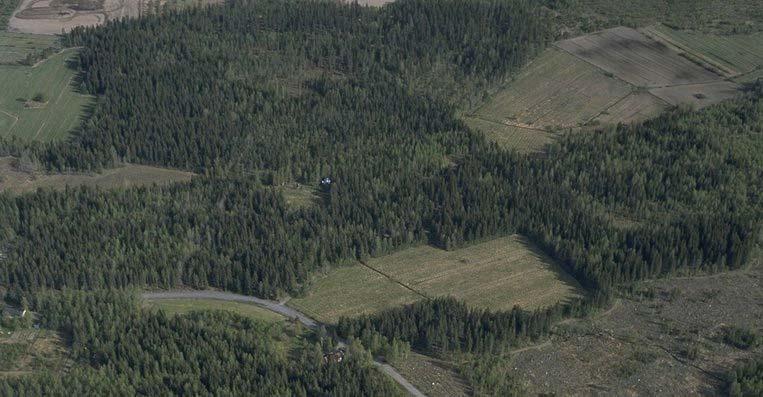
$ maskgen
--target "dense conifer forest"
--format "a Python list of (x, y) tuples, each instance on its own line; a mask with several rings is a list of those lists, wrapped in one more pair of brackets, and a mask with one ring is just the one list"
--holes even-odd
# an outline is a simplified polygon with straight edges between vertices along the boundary
[[(300, 291), (316, 270), (426, 242), (447, 249), (510, 233), (521, 232), (564, 266), (589, 292), (585, 298), (534, 313), (518, 310), (495, 313), (473, 310), (452, 299), (421, 302), (404, 308), (340, 322), (338, 332), (347, 337), (373, 331), (423, 350), (501, 351), (516, 341), (544, 336), (554, 319), (583, 314), (609, 300), (615, 286), (681, 271), (719, 271), (743, 267), (759, 233), (763, 216), (763, 84), (752, 85), (741, 99), (700, 110), (676, 109), (645, 123), (607, 128), (595, 133), (568, 134), (542, 155), (523, 155), (503, 150), (466, 126), (457, 116), (510, 76), (555, 38), (551, 24), (536, 2), (525, 0), (405, 0), (377, 9), (329, 2), (232, 0), (219, 7), (202, 7), (107, 23), (106, 27), (77, 29), (63, 38), (67, 46), (80, 46), (81, 90), (99, 96), (91, 114), (72, 138), (61, 143), (0, 142), (0, 152), (33, 159), (52, 170), (97, 170), (123, 161), (193, 170), (201, 175), (184, 184), (109, 190), (80, 188), (20, 195), (0, 194), (0, 283), (19, 295), (27, 295), (48, 326), (71, 334), (75, 358), (88, 365), (65, 377), (42, 376), (1, 381), (0, 393), (28, 395), (83, 390), (100, 394), (239, 394), (354, 395), (360, 390), (389, 396), (393, 387), (361, 365), (315, 366), (308, 356), (289, 362), (272, 351), (257, 324), (230, 314), (195, 314), (177, 317), (143, 311), (120, 293), (45, 292), (140, 287), (213, 287), (270, 298)], [(291, 181), (321, 187), (318, 205), (294, 210), (274, 187)]]

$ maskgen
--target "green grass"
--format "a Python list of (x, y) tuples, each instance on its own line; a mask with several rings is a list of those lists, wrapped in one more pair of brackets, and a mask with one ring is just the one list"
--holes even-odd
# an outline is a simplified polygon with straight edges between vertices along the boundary
[(335, 269), (320, 277), (311, 285), (306, 296), (288, 301), (290, 305), (324, 322), (334, 322), (341, 316), (353, 316), (373, 313), (419, 300), (425, 297), (453, 296), (473, 306), (495, 310), (507, 310), (516, 305), (529, 309), (544, 307), (583, 294), (583, 290), (573, 278), (564, 272), (548, 257), (536, 249), (525, 238), (518, 236), (509, 236), (451, 251), (446, 251), (428, 246), (409, 248), (393, 254), (369, 260), (367, 264), (370, 268), (360, 265)]
[(584, 124), (604, 110), (629, 94), (632, 89), (629, 85), (606, 75), (599, 69), (567, 53), (555, 48), (548, 48), (519, 74), (516, 79), (494, 95), (473, 114), (476, 118), (501, 124), (547, 129), (558, 127), (574, 127)]
[(26, 55), (39, 53), (45, 49), (50, 48), (55, 48), (58, 44), (58, 40), (55, 36), (26, 34), (5, 32), (0, 32), (0, 64), (17, 64), (28, 56)]
[(307, 208), (315, 205), (319, 198), (316, 193), (316, 188), (304, 185), (290, 185), (276, 188), (283, 194), (287, 204), (290, 208), (295, 209)]
[(159, 299), (146, 301), (146, 305), (150, 307), (163, 310), (168, 314), (173, 315), (187, 313), (193, 311), (218, 310), (225, 310), (266, 323), (273, 323), (285, 320), (283, 316), (255, 305), (241, 302), (232, 302), (210, 299)]
[(675, 30), (663, 25), (657, 25), (644, 30), (649, 35), (667, 42), (690, 54), (708, 62), (712, 65), (717, 65), (721, 71), (728, 75), (734, 75), (748, 73), (763, 64), (763, 32), (740, 35), (716, 35), (690, 31)]
[(541, 130), (528, 129), (480, 119), (473, 117), (467, 117), (463, 119), (471, 129), (483, 132), (488, 139), (494, 141), (503, 148), (514, 149), (521, 153), (530, 153), (542, 151), (546, 145), (550, 144), (556, 139), (557, 135)]
[(353, 316), (374, 313), (387, 308), (414, 302), (423, 297), (392, 281), (368, 268), (359, 264), (348, 267), (342, 267), (331, 270), (328, 274), (321, 276), (313, 283), (306, 296), (290, 300), (287, 304), (323, 322), (334, 323), (342, 316)]
[(405, 285), (430, 297), (453, 296), (473, 306), (494, 310), (507, 310), (516, 305), (526, 309), (534, 309), (548, 306), (582, 294), (582, 288), (549, 257), (544, 254), (523, 237), (516, 235), (496, 239), (455, 250), (447, 251), (428, 246), (422, 246), (408, 249), (386, 256), (369, 260), (368, 265)]
[[(0, 136), (5, 137), (15, 136), (27, 140), (52, 141), (65, 138), (72, 130), (79, 126), (81, 117), (93, 98), (77, 93), (72, 85), (76, 72), (68, 66), (67, 61), (76, 57), (76, 50), (70, 49), (54, 55), (34, 67), (0, 65), (0, 85), (3, 89), (0, 95)], [(38, 92), (44, 96), (44, 103), (32, 104), (28, 103)]]

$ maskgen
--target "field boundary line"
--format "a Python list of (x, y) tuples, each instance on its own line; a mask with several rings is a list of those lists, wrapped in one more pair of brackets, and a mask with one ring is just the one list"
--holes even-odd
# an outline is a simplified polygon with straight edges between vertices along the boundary
[(418, 291), (385, 273), (367, 264), (365, 261), (359, 260), (359, 263), (365, 267), (383, 276), (391, 281), (395, 283), (428, 300), (431, 300), (431, 297), (430, 297), (419, 291)]

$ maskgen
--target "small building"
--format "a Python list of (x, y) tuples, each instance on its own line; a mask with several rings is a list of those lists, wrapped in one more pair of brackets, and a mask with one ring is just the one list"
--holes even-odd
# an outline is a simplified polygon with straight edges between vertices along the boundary
[(331, 184), (332, 183), (332, 179), (329, 177), (325, 177), (321, 179), (321, 185), (327, 186)]

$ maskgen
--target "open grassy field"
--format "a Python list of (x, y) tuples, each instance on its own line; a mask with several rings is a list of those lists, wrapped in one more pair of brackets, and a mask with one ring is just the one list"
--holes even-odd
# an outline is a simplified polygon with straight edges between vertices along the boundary
[(655, 116), (659, 114), (666, 109), (668, 104), (664, 101), (645, 91), (635, 91), (630, 94), (618, 102), (601, 113), (595, 120), (600, 124), (610, 124), (639, 122)]
[(545, 51), (522, 71), (516, 79), (492, 97), (474, 113), (474, 117), (499, 123), (539, 128), (568, 127), (578, 126), (596, 116), (602, 111), (630, 93), (631, 89), (627, 84), (607, 76), (602, 71), (571, 55), (552, 47)]
[(217, 310), (224, 310), (236, 313), (240, 315), (264, 322), (269, 323), (277, 322), (285, 320), (283, 316), (255, 305), (242, 302), (233, 302), (210, 299), (161, 299), (157, 300), (149, 300), (145, 302), (145, 306), (152, 308), (160, 309), (171, 315), (182, 314), (194, 311)]
[(750, 83), (754, 82), (759, 79), (763, 79), (763, 66), (753, 71), (737, 77), (732, 80), (738, 83)]
[[(0, 65), (0, 87), (4, 88), (0, 94), (0, 136), (6, 137), (13, 136), (29, 140), (50, 141), (65, 138), (69, 132), (80, 124), (80, 118), (93, 99), (89, 96), (82, 95), (76, 92), (72, 84), (75, 77), (75, 71), (67, 65), (68, 61), (76, 56), (76, 50), (70, 49), (54, 55), (33, 67)], [(35, 100), (36, 95), (42, 96)]]
[(0, 157), (0, 191), (9, 191), (15, 193), (23, 193), (35, 191), (39, 188), (63, 189), (67, 186), (71, 187), (82, 186), (98, 186), (104, 188), (113, 188), (150, 185), (155, 184), (165, 184), (190, 180), (194, 174), (189, 172), (139, 165), (128, 165), (103, 171), (102, 173), (90, 175), (80, 174), (52, 174), (19, 170), (15, 164), (16, 160), (9, 157)]
[(24, 34), (4, 32), (0, 32), (0, 64), (17, 64), (24, 59), (30, 54), (38, 53), (47, 48), (56, 47), (58, 44), (58, 40), (55, 36)]
[(389, 255), (369, 260), (365, 266), (359, 265), (334, 269), (317, 279), (308, 290), (306, 296), (290, 300), (288, 304), (321, 321), (333, 323), (341, 316), (352, 316), (377, 312), (386, 308), (407, 304), (426, 297), (451, 296), (464, 300), (470, 305), (495, 310), (505, 310), (517, 305), (527, 309), (544, 307), (583, 294), (583, 290), (575, 280), (559, 268), (552, 260), (532, 246), (525, 238), (516, 235), (497, 239), (452, 251), (447, 251), (427, 246), (411, 248)]
[(557, 137), (557, 135), (543, 130), (526, 128), (509, 125), (481, 119), (474, 117), (465, 117), (464, 120), (470, 128), (483, 132), (488, 139), (494, 141), (502, 147), (509, 149), (514, 149), (521, 153), (530, 153), (542, 151), (546, 145), (552, 143)]
[(451, 295), (473, 306), (494, 310), (507, 310), (516, 305), (526, 309), (542, 308), (582, 294), (582, 289), (575, 280), (556, 265), (553, 260), (538, 250), (524, 237), (513, 235), (451, 251), (446, 251), (428, 246), (412, 248), (368, 261), (369, 266), (405, 285), (430, 297)]
[(680, 55), (663, 44), (647, 37), (634, 29), (619, 27), (555, 43), (555, 46), (574, 55), (587, 62), (637, 87), (658, 87), (681, 84), (700, 83), (719, 80), (720, 76), (711, 72)]
[(423, 297), (392, 281), (380, 274), (360, 264), (353, 266), (336, 268), (323, 275), (318, 277), (304, 297), (290, 299), (289, 305), (322, 322), (334, 323), (342, 316), (353, 316), (373, 313), (388, 308), (414, 302)]
[(751, 34), (723, 35), (715, 35), (698, 32), (678, 30), (660, 24), (644, 28), (643, 32), (651, 37), (664, 42), (716, 67), (727, 76), (733, 76), (749, 72), (763, 64), (763, 31)]

